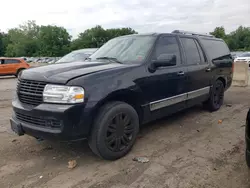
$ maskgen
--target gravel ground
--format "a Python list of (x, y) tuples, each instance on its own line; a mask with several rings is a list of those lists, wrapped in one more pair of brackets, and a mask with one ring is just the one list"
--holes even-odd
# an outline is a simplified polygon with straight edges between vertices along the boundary
[[(246, 166), (244, 156), (245, 147), (244, 138), (244, 127), (246, 114), (250, 103), (250, 88), (242, 88), (232, 87), (226, 93), (224, 106), (218, 112), (210, 113), (197, 106), (167, 118), (150, 123), (142, 128), (134, 148), (127, 156), (119, 160), (113, 162), (101, 160), (90, 151), (86, 142), (64, 143), (49, 142), (49, 141), (38, 142), (34, 138), (27, 136), (18, 137), (10, 130), (9, 119), (12, 113), (11, 104), (11, 99), (16, 86), (16, 79), (11, 77), (0, 78), (0, 187), (27, 188), (33, 187), (50, 188), (66, 188), (70, 187), (79, 188), (125, 188), (129, 187), (134, 188), (189, 188), (204, 187), (208, 188), (212, 187), (241, 188), (246, 188), (250, 187), (249, 176), (249, 172)], [(148, 157), (149, 163), (141, 163), (133, 161), (133, 157)], [(77, 160), (77, 166), (70, 170), (67, 166), (69, 160)]]

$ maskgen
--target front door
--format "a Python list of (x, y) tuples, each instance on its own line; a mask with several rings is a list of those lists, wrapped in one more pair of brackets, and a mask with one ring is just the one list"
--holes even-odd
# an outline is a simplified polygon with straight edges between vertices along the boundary
[(210, 66), (204, 52), (201, 47), (199, 43), (196, 39), (187, 37), (181, 37), (180, 40), (182, 44), (185, 56), (185, 62), (187, 69), (187, 80), (188, 78), (187, 87), (188, 95), (187, 106), (192, 105), (196, 103), (204, 101), (204, 99), (208, 97), (209, 95), (211, 83), (210, 82), (212, 79), (212, 75)]
[(187, 68), (183, 66), (182, 61), (180, 50), (179, 43), (176, 36), (167, 35), (163, 35), (157, 40), (155, 48), (153, 51), (152, 57), (150, 61), (147, 66), (148, 69), (153, 60), (157, 60), (160, 56), (165, 55), (176, 55), (176, 65), (172, 66), (162, 67), (157, 68), (153, 71), (148, 70), (148, 75), (144, 82), (139, 84), (144, 94), (146, 101), (148, 101), (148, 105), (150, 113), (153, 119), (158, 118), (177, 111), (185, 107), (185, 101), (187, 96), (185, 83), (186, 85), (187, 78), (186, 74)]

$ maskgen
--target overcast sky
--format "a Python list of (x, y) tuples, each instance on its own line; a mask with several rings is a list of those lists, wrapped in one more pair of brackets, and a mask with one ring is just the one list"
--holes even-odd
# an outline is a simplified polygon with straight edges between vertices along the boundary
[(38, 25), (45, 25), (52, 24), (62, 26), (68, 30), (70, 34), (76, 37), (78, 33), (96, 25), (100, 25), (105, 28), (130, 27), (141, 33), (150, 32), (170, 32), (175, 29), (180, 29), (201, 32), (208, 32), (212, 30), (217, 26), (224, 26), (227, 33), (237, 28), (239, 25), (250, 26), (250, 0), (89, 0), (2, 0), (0, 14), (0, 30), (4, 31), (17, 26), (28, 20), (35, 20)]

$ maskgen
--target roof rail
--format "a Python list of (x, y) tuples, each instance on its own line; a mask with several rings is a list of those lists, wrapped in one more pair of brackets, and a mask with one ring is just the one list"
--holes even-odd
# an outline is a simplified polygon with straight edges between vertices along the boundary
[(175, 30), (171, 33), (175, 33), (187, 35), (195, 35), (199, 36), (210, 37), (214, 38), (214, 36), (209, 34), (204, 34), (193, 32), (181, 30)]

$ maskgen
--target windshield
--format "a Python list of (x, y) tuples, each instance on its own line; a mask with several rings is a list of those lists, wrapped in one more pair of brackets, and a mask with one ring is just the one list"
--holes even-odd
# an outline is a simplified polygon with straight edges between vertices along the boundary
[(79, 61), (83, 61), (92, 54), (93, 54), (94, 50), (93, 52), (91, 51), (86, 51), (82, 52), (76, 51), (74, 51), (64, 56), (55, 63), (71, 62)]
[(104, 56), (104, 60), (105, 59), (109, 58), (118, 59), (116, 60), (122, 63), (141, 63), (146, 57), (149, 51), (153, 45), (155, 40), (155, 36), (126, 36), (128, 37), (123, 37), (115, 38), (110, 40), (100, 48), (97, 52), (90, 56), (91, 60), (95, 60), (102, 59)]
[(250, 57), (250, 53), (244, 53), (240, 55), (238, 56), (240, 57)]

